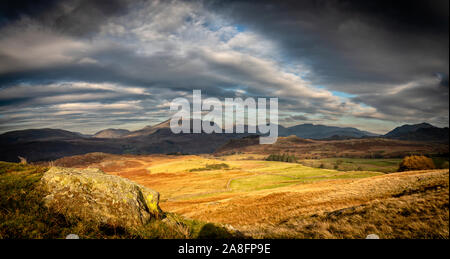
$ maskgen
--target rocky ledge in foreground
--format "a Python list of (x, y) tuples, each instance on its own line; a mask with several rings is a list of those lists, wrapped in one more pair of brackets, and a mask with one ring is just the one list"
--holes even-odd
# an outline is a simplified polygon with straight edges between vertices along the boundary
[(136, 228), (145, 224), (152, 218), (158, 218), (162, 212), (159, 207), (159, 193), (151, 189), (139, 185), (124, 178), (107, 174), (98, 169), (80, 169), (56, 167), (51, 167), (44, 175), (41, 180), (41, 186), (47, 195), (44, 199), (45, 205), (56, 212), (63, 214), (67, 216), (114, 226), (128, 228)]

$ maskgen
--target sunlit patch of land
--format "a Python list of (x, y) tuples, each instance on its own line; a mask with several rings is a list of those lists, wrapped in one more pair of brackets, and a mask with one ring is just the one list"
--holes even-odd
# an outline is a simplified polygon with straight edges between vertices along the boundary
[(341, 171), (372, 171), (377, 172), (392, 173), (397, 171), (400, 163), (402, 159), (398, 158), (375, 158), (371, 159), (363, 158), (324, 158), (322, 159), (305, 159), (300, 161), (301, 164), (312, 167), (319, 168), (324, 168), (333, 169)]
[[(290, 163), (267, 161), (262, 156), (245, 154), (241, 155), (220, 156), (180, 156), (155, 155), (147, 156), (129, 156), (107, 155), (97, 162), (81, 163), (79, 167), (97, 167), (108, 173), (128, 178), (138, 183), (159, 191), (161, 195), (161, 206), (163, 210), (177, 213), (185, 217), (204, 221), (231, 225), (246, 234), (258, 238), (276, 237), (307, 238), (362, 238), (371, 233), (375, 233), (384, 238), (448, 238), (448, 208), (449, 178), (448, 169), (385, 174), (398, 166), (396, 159), (380, 159), (344, 160), (338, 169), (315, 168), (298, 163)], [(347, 171), (343, 167), (353, 164), (358, 164), (357, 171), (353, 166)], [(70, 158), (66, 158), (65, 163), (71, 163)], [(329, 159), (331, 165), (337, 159)]]

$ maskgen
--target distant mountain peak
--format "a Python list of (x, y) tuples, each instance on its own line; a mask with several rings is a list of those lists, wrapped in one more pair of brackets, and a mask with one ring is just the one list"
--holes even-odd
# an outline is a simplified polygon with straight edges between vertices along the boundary
[(0, 142), (7, 143), (27, 142), (31, 141), (35, 141), (62, 140), (83, 138), (84, 136), (80, 133), (67, 131), (67, 130), (47, 128), (41, 128), (39, 129), (31, 129), (12, 131), (4, 133), (0, 135)]
[(448, 141), (449, 135), (448, 128), (439, 128), (432, 125), (426, 122), (418, 124), (406, 124), (396, 128), (384, 135), (384, 137), (388, 138), (404, 140), (421, 141)]
[(167, 120), (166, 120), (155, 125), (149, 127), (154, 128), (169, 128), (170, 126), (170, 122), (171, 120), (169, 119)]
[(420, 125), (422, 127), (436, 127), (428, 123), (424, 122), (416, 125)]
[(339, 136), (347, 138), (358, 138), (370, 136), (377, 136), (377, 134), (365, 131), (362, 131), (358, 129), (350, 127), (343, 127), (320, 125), (321, 124), (316, 125), (309, 123), (301, 124), (286, 128), (284, 135), (295, 135), (301, 138), (312, 139), (323, 139), (330, 138), (334, 136)]
[(400, 134), (417, 131), (418, 129), (425, 128), (436, 128), (436, 127), (428, 123), (422, 122), (424, 123), (414, 124), (407, 124), (397, 127), (391, 131), (386, 134), (385, 136), (394, 136)]
[(108, 128), (110, 129), (105, 129), (98, 132), (93, 135), (94, 138), (120, 138), (130, 133), (130, 131), (125, 129), (118, 129)]

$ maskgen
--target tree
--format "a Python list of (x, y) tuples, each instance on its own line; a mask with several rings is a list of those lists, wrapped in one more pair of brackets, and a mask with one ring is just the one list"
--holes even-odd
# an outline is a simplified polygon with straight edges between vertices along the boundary
[(412, 156), (408, 156), (403, 159), (399, 166), (398, 172), (399, 171), (400, 172), (404, 171), (419, 170), (424, 170), (435, 169), (435, 165), (432, 159), (425, 156), (421, 156), (413, 155)]
[(294, 155), (290, 155), (286, 153), (282, 153), (284, 154), (273, 154), (269, 155), (266, 159), (266, 161), (278, 161), (283, 162), (296, 163), (297, 161), (296, 157)]

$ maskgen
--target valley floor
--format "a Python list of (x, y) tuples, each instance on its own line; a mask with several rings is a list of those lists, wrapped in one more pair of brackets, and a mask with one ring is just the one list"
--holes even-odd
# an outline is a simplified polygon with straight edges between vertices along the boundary
[(373, 233), (383, 238), (449, 238), (449, 169), (441, 170), (415, 171), (388, 174), (371, 171), (340, 171), (308, 167), (300, 164), (266, 161), (257, 155), (237, 155), (220, 157), (206, 156), (167, 156), (163, 155), (141, 156), (124, 156), (97, 154), (90, 154), (82, 156), (65, 158), (57, 161), (57, 165), (76, 167), (97, 167), (108, 173), (121, 176), (158, 191), (161, 195), (161, 208), (166, 211), (178, 213), (185, 217), (205, 221), (229, 225), (245, 234), (255, 238), (363, 238)]

